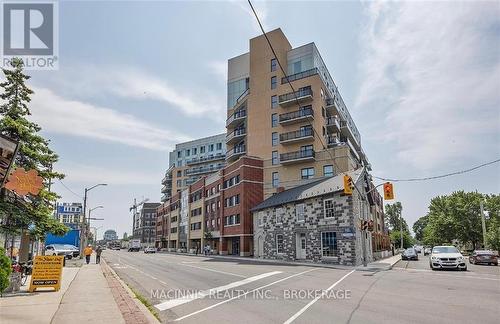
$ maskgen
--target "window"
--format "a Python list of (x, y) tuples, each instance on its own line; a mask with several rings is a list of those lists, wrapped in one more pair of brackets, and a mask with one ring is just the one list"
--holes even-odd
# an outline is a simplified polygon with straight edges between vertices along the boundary
[(314, 172), (315, 174), (314, 168), (303, 168), (305, 169), (301, 169), (301, 179), (310, 179), (314, 177)]
[(278, 124), (278, 114), (275, 113), (271, 115), (272, 119), (271, 117), (272, 121), (272, 127), (276, 127)]
[(284, 252), (283, 235), (281, 234), (277, 234), (276, 237), (276, 250), (278, 254), (283, 254)]
[(182, 176), (182, 172), (183, 171), (179, 170), (177, 172), (177, 177), (181, 177)]
[(214, 201), (211, 205), (211, 210), (212, 212), (216, 210), (215, 209), (216, 204)]
[(238, 199), (240, 198), (239, 193), (238, 195), (232, 196), (228, 198), (225, 199), (225, 207), (231, 207), (239, 204), (240, 200)]
[(196, 155), (197, 153), (197, 148), (193, 148), (192, 151), (193, 155)]
[(322, 231), (321, 236), (322, 256), (329, 257), (336, 256), (337, 248), (336, 232), (323, 232)]
[(218, 143), (216, 144), (217, 146), (217, 150), (222, 150), (222, 143)]
[(335, 209), (334, 200), (332, 199), (326, 199), (328, 200), (324, 200), (324, 217), (327, 218), (331, 218), (335, 217)]
[(272, 165), (276, 165), (279, 164), (279, 156), (278, 151), (273, 151), (272, 154)]
[(220, 200), (218, 200), (217, 203), (217, 209), (221, 208), (220, 207)]
[(177, 157), (180, 158), (181, 158), (181, 153), (183, 152), (179, 151), (177, 153)]
[(190, 224), (191, 231), (192, 230), (200, 230), (201, 228), (201, 222), (196, 222), (198, 223), (194, 223)]
[(214, 150), (214, 144), (210, 144), (209, 147), (209, 152), (215, 151)]
[(325, 109), (326, 108), (322, 107), (322, 116), (325, 117), (326, 117)]
[(276, 71), (277, 67), (277, 60), (278, 59), (275, 58), (271, 59), (271, 72), (272, 72)]
[(190, 149), (187, 149), (186, 152), (186, 156), (190, 156)]
[(177, 227), (171, 228), (171, 231), (169, 232), (173, 233), (177, 233)]
[(331, 165), (326, 165), (324, 166), (323, 167), (323, 173), (325, 177), (330, 177), (334, 175), (333, 168), (333, 166)]
[(272, 186), (275, 188), (279, 187), (279, 173), (277, 172), (273, 172), (272, 175)]
[(284, 210), (283, 208), (277, 208), (276, 211), (276, 224), (281, 224), (283, 222)]
[(224, 181), (223, 186), (224, 184), (224, 188), (228, 188), (233, 186), (239, 183), (240, 181), (240, 175), (237, 175), (229, 179)]
[(303, 204), (297, 204), (295, 208), (296, 209), (296, 213), (297, 221), (302, 222), (305, 220), (305, 205)]
[(238, 214), (234, 214), (236, 215), (231, 215), (224, 218), (224, 226), (228, 226), (239, 225), (240, 223), (240, 215)]
[(277, 146), (279, 143), (279, 136), (277, 132), (273, 132), (272, 135), (272, 146)]
[(271, 89), (276, 89), (277, 85), (277, 78), (278, 77), (274, 76), (272, 77), (271, 78)]
[(278, 97), (277, 95), (273, 95), (272, 97), (271, 95), (271, 108), (273, 109), (277, 107), (278, 105)]
[(182, 185), (182, 180), (177, 180), (177, 187), (181, 187)]
[(258, 226), (261, 227), (263, 226), (264, 220), (264, 212), (259, 212), (258, 215)]
[(200, 153), (205, 153), (205, 149), (206, 147), (205, 146), (201, 146), (200, 149)]

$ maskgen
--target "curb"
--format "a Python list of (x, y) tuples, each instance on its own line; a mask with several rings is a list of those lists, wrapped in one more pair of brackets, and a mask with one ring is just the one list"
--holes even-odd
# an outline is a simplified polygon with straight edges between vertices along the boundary
[[(121, 285), (125, 290), (130, 298), (133, 300), (136, 305), (141, 311), (148, 321), (148, 323), (153, 323), (157, 324), (161, 322), (158, 320), (141, 301), (138, 300), (136, 296), (128, 286), (117, 274), (107, 263), (104, 259), (105, 258), (101, 258), (101, 267), (105, 267)], [(106, 275), (103, 270), (103, 273), (106, 277)]]

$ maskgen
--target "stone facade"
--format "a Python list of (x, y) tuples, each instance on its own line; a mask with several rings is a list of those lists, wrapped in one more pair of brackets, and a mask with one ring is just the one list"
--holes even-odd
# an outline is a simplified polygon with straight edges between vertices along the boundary
[[(296, 201), (254, 212), (254, 256), (269, 259), (278, 259), (290, 261), (303, 259), (307, 261), (348, 265), (357, 265), (362, 263), (362, 248), (358, 217), (360, 209), (360, 200), (356, 192), (351, 195), (345, 195), (340, 192), (336, 192), (300, 201)], [(330, 252), (327, 247), (322, 246), (322, 232), (326, 236), (334, 234), (336, 243), (336, 250)], [(304, 220), (298, 220), (296, 208), (300, 203), (305, 205)], [(371, 248), (371, 235), (367, 237), (367, 257), (369, 263), (372, 259)], [(278, 235), (283, 236), (283, 250), (278, 254)], [(330, 217), (325, 217), (325, 202), (327, 205)], [(362, 209), (366, 210), (367, 206), (365, 202)]]

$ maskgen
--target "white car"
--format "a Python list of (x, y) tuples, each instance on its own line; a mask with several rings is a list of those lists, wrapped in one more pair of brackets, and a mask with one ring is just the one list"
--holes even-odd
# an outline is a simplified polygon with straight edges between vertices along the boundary
[(467, 271), (467, 267), (464, 256), (460, 253), (456, 247), (452, 246), (435, 246), (432, 250), (429, 261), (430, 268), (433, 270), (442, 269), (458, 269), (463, 271)]
[(75, 251), (73, 246), (65, 244), (50, 244), (45, 247), (45, 255), (51, 256), (56, 255), (62, 255), (66, 257), (64, 258), (71, 259), (73, 256)]
[(152, 247), (147, 247), (144, 249), (144, 253), (156, 253), (156, 248)]

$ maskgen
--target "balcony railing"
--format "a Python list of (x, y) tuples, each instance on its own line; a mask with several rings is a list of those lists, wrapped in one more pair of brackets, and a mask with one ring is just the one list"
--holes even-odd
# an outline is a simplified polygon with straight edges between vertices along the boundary
[(327, 118), (326, 123), (327, 126), (333, 128), (336, 132), (340, 131), (341, 126), (340, 119), (336, 116), (332, 116)]
[(246, 128), (244, 127), (236, 129), (235, 130), (226, 135), (226, 143), (230, 143), (231, 142), (235, 139), (239, 138), (244, 135), (246, 135)]
[(226, 126), (228, 127), (238, 120), (241, 120), (245, 118), (246, 116), (246, 109), (241, 109), (232, 114), (227, 120), (226, 122)]
[(297, 91), (285, 94), (279, 96), (279, 104), (281, 105), (295, 102), (296, 100), (301, 101), (308, 98), (312, 98), (313, 94), (313, 92), (310, 86), (305, 87), (301, 88)]
[(223, 168), (223, 165), (219, 165), (221, 166), (210, 166), (198, 168), (195, 168), (186, 170), (186, 175), (192, 175), (205, 173), (214, 172)]
[[(313, 68), (313, 69), (308, 70), (291, 75), (288, 76), (288, 79), (290, 82), (304, 78), (314, 75), (318, 74), (318, 70), (317, 68)], [(281, 80), (281, 84), (283, 84), (287, 83), (287, 78), (285, 77), (284, 76)]]
[(282, 164), (291, 163), (295, 161), (308, 160), (314, 159), (315, 157), (315, 151), (312, 149), (309, 149), (305, 150), (301, 150), (293, 152), (286, 153), (280, 154), (280, 161)]
[(225, 154), (217, 153), (219, 154), (213, 155), (209, 155), (205, 157), (195, 158), (192, 159), (187, 161), (186, 164), (189, 165), (202, 163), (210, 161), (217, 160), (225, 159)]
[(279, 122), (282, 123), (289, 123), (314, 116), (314, 112), (313, 109), (309, 108), (303, 108), (296, 111), (291, 112), (282, 114), (279, 115)]
[(235, 147), (231, 150), (229, 152), (227, 155), (227, 160), (231, 160), (238, 156), (239, 156), (246, 153), (246, 147), (243, 143), (243, 145), (239, 145)]
[(311, 126), (310, 127), (299, 130), (280, 134), (280, 141), (281, 143), (290, 141), (301, 140), (307, 138), (313, 138), (314, 136), (314, 132)]

